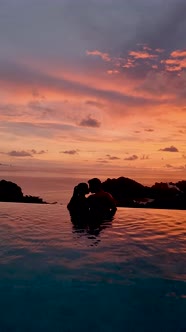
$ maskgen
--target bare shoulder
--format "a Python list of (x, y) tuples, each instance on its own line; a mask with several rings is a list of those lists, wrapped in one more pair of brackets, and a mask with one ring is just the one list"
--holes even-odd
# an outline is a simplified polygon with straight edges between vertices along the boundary
[(109, 193), (107, 192), (105, 192), (105, 195), (110, 199), (114, 200), (113, 196)]

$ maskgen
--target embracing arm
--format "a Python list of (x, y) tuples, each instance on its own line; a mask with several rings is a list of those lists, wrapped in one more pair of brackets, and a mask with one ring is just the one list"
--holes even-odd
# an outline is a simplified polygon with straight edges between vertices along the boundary
[(109, 198), (110, 208), (110, 215), (111, 217), (114, 216), (114, 215), (116, 212), (117, 211), (116, 202), (112, 195), (109, 194)]

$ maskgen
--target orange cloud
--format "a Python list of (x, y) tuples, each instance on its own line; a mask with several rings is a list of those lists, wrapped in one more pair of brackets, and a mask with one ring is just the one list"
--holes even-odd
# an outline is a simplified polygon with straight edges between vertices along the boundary
[(139, 51), (131, 51), (130, 50), (129, 55), (135, 58), (136, 59), (153, 59), (157, 58), (157, 55), (148, 53), (149, 52)]
[(179, 71), (185, 68), (186, 68), (186, 58), (184, 59), (177, 59), (179, 58), (172, 59), (168, 58), (170, 59), (162, 60), (161, 59), (161, 63), (165, 64), (165, 69), (168, 71)]
[(177, 50), (175, 51), (174, 51), (170, 54), (172, 58), (173, 57), (175, 58), (180, 57), (186, 57), (186, 50)]

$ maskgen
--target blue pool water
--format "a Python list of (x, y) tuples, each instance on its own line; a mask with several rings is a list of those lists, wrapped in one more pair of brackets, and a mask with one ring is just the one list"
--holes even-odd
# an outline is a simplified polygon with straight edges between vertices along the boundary
[(119, 331), (134, 332), (182, 332), (186, 330), (186, 211), (179, 211), (134, 209), (119, 208), (112, 223), (106, 223), (96, 229), (75, 229), (71, 223), (66, 207), (61, 205), (44, 205), (5, 203), (0, 203), (0, 332), (31, 332), (35, 331), (52, 332), (88, 332), (96, 331), (104, 332)]

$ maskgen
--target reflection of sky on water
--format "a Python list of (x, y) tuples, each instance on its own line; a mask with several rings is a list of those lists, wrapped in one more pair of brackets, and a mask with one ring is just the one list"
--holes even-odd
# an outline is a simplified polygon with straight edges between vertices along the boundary
[(112, 226), (112, 221), (103, 221), (97, 224), (86, 224), (86, 222), (83, 226), (79, 224), (72, 223), (72, 232), (74, 233), (76, 241), (77, 240), (82, 239), (82, 237), (86, 237), (85, 238), (90, 240), (90, 246), (97, 245), (101, 241), (100, 237), (100, 233), (107, 228), (113, 227)]
[(1, 203), (0, 222), (1, 241), (0, 246), (0, 302), (1, 310), (0, 325), (1, 331), (46, 331), (107, 331), (130, 332), (134, 331), (147, 332), (156, 332), (161, 330), (168, 332), (179, 332), (186, 327), (185, 322), (186, 271), (185, 266), (186, 255), (185, 248), (185, 211), (129, 209), (119, 208), (112, 223), (107, 223), (95, 228), (73, 228), (67, 209), (59, 205), (46, 205)]

